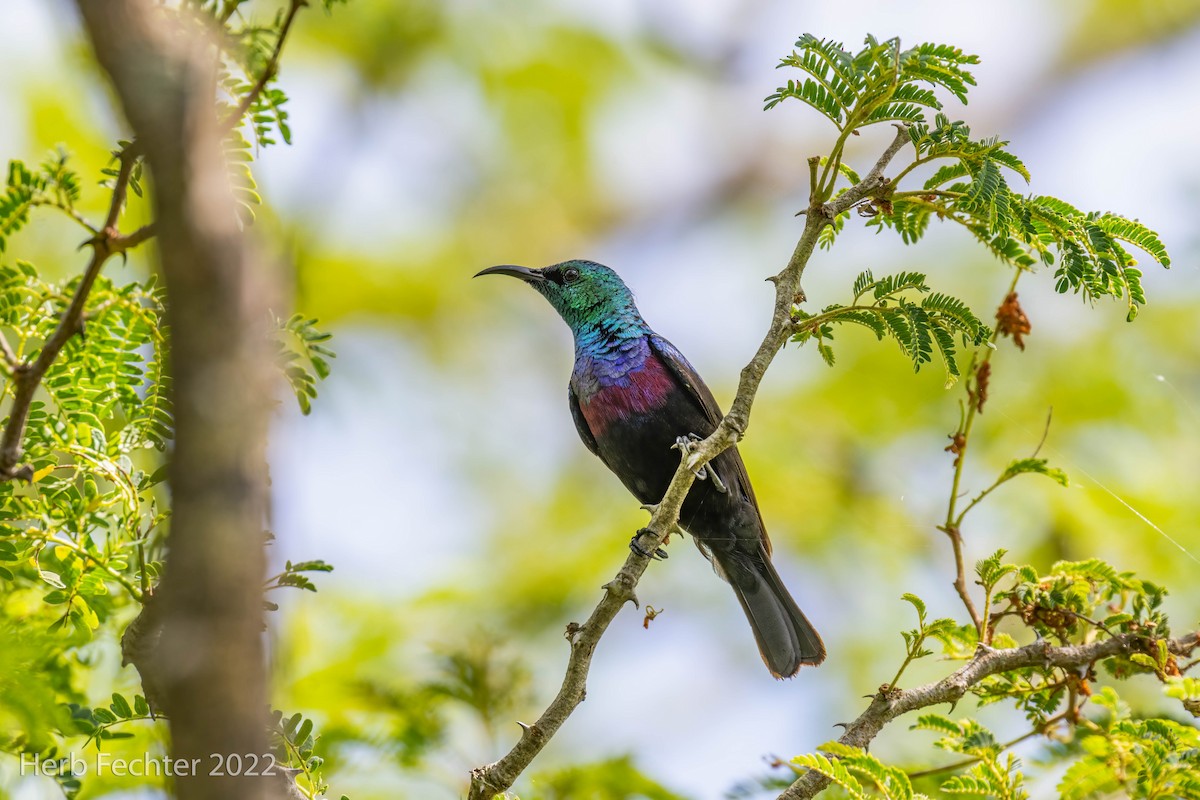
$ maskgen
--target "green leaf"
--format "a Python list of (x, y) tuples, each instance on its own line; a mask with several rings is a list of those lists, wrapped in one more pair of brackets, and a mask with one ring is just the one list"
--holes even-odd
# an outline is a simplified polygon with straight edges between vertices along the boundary
[(888, 300), (906, 291), (912, 290), (921, 293), (926, 293), (930, 291), (926, 283), (926, 276), (920, 273), (910, 272), (902, 272), (879, 280), (873, 286), (873, 294), (876, 300)]
[[(871, 800), (861, 784), (846, 768), (839, 760), (831, 760), (818, 753), (796, 756), (791, 762), (795, 766), (805, 768), (822, 774), (840, 787), (853, 800)], [(826, 747), (837, 743), (827, 743)]]
[(956, 736), (961, 734), (961, 729), (958, 723), (943, 715), (937, 714), (926, 714), (918, 717), (917, 722), (910, 726), (910, 730), (927, 730), (950, 735)]
[(125, 719), (129, 718), (133, 715), (133, 711), (128, 702), (123, 695), (115, 692), (112, 696), (112, 701), (111, 708), (118, 717)]
[(975, 570), (980, 582), (984, 587), (989, 589), (993, 587), (1005, 576), (1016, 572), (1018, 568), (1014, 565), (1002, 563), (1003, 556), (1008, 552), (1004, 549), (998, 549), (994, 554), (986, 559), (976, 561)]
[(916, 611), (920, 622), (923, 626), (926, 614), (926, 606), (923, 600), (914, 594), (910, 593), (904, 593), (901, 597), (901, 599), (912, 604)]
[(1083, 800), (1112, 792), (1119, 786), (1111, 767), (1102, 761), (1092, 758), (1085, 758), (1069, 766), (1057, 786), (1061, 800)]
[(875, 285), (875, 280), (871, 270), (863, 270), (856, 278), (853, 284), (853, 298), (855, 302), (871, 288)]
[(1012, 461), (1006, 468), (1001, 476), (1001, 481), (1007, 481), (1019, 475), (1028, 473), (1045, 475), (1066, 488), (1070, 484), (1066, 473), (1059, 469), (1049, 467), (1047, 459), (1033, 458), (1025, 458)]

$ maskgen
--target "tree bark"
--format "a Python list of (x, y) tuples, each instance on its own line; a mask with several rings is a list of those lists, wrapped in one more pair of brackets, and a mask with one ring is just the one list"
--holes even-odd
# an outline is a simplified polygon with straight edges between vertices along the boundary
[[(260, 778), (213, 774), (216, 754), (241, 757), (242, 769), (267, 752), (267, 685), (263, 646), (264, 521), (267, 504), (264, 445), (270, 405), (267, 294), (270, 280), (254, 259), (238, 221), (223, 151), (215, 101), (213, 47), (190, 26), (185, 33), (151, 0), (76, 0), (99, 62), (109, 76), (152, 175), (155, 223), (167, 301), (176, 432), (169, 473), (173, 509), (166, 570), (156, 599), (163, 633), (149, 660), (162, 693), (161, 703), (170, 721), (173, 758), (188, 760), (194, 774), (176, 779), (177, 797), (235, 800), (278, 796), (285, 784)], [(236, 771), (235, 763), (225, 763), (225, 773)]]

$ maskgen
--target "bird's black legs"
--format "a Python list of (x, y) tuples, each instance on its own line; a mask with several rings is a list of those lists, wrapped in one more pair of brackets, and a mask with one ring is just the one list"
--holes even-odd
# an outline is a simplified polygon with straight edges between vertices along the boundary
[[(685, 460), (689, 457), (697, 442), (703, 441), (701, 437), (694, 433), (677, 437), (672, 449), (679, 449)], [(728, 490), (717, 475), (715, 470), (703, 465), (694, 474), (698, 480), (711, 479), (714, 489), (723, 494)]]
[(668, 558), (668, 553), (661, 547), (652, 552), (648, 551), (640, 545), (640, 537), (654, 534), (649, 528), (643, 528), (638, 530), (630, 540), (629, 546), (632, 551), (642, 556), (662, 560)]

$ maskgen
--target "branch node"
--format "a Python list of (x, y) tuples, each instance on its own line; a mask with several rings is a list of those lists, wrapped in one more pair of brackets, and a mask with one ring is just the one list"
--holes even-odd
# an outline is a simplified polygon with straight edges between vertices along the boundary
[(977, 643), (976, 650), (974, 656), (975, 659), (985, 658), (993, 655), (999, 652), (998, 650), (981, 641)]
[(623, 574), (616, 579), (605, 584), (601, 588), (616, 598), (623, 602), (632, 602), (636, 608), (640, 609), (640, 603), (633, 588), (629, 586)]

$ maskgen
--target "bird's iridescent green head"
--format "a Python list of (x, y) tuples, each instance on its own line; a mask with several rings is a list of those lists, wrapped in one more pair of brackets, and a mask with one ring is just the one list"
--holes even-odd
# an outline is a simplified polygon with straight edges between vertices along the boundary
[(501, 274), (520, 278), (528, 283), (548, 300), (574, 332), (597, 326), (618, 329), (625, 326), (641, 329), (644, 323), (636, 307), (632, 293), (615, 271), (601, 264), (585, 260), (571, 260), (539, 269), (532, 269), (511, 265), (495, 266), (479, 272), (476, 277), (487, 274)]

